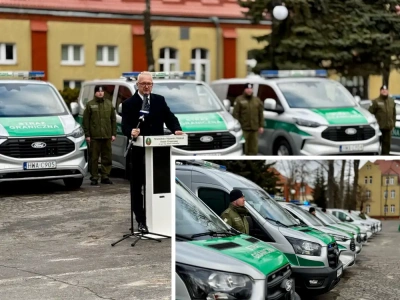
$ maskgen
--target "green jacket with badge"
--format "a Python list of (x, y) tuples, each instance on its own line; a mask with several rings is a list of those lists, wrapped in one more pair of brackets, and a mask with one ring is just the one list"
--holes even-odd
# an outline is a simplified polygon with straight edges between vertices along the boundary
[(253, 96), (249, 96), (243, 95), (237, 97), (235, 101), (233, 113), (233, 117), (238, 120), (241, 125), (242, 130), (255, 131), (264, 126), (263, 105), (261, 101), (258, 97)]
[(94, 97), (95, 98), (87, 103), (83, 116), (83, 129), (86, 137), (90, 137), (92, 139), (108, 139), (112, 137), (117, 135), (116, 115), (115, 110), (113, 106), (111, 101), (107, 99)]
[(245, 207), (241, 207), (235, 206), (231, 203), (228, 208), (221, 214), (221, 218), (229, 225), (239, 231), (246, 234), (249, 234), (249, 225), (247, 220), (244, 216), (248, 215), (248, 211)]
[(369, 111), (375, 116), (379, 125), (380, 129), (385, 130), (391, 130), (395, 127), (396, 117), (396, 112), (394, 99), (390, 97), (385, 98), (381, 96), (372, 101), (372, 105), (369, 107)]

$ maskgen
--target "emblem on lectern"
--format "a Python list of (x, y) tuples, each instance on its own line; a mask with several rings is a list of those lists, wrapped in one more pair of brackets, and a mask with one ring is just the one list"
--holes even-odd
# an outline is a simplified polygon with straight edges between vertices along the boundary
[(148, 147), (151, 143), (151, 138), (147, 138), (146, 141), (146, 145), (148, 145)]

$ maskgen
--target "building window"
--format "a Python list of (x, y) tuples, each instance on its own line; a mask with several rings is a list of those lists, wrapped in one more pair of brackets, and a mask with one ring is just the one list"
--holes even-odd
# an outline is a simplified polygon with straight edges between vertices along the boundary
[(164, 48), (160, 49), (159, 53), (159, 57), (158, 61), (159, 65), (159, 71), (161, 72), (165, 72), (178, 71), (179, 69), (178, 51), (176, 49), (166, 47), (168, 48)]
[(372, 176), (370, 176), (369, 179), (369, 183), (372, 184)]
[(391, 205), (391, 210), (390, 208), (391, 213), (395, 213), (395, 205)]
[(83, 65), (84, 63), (84, 49), (82, 45), (62, 45), (61, 50), (61, 64), (64, 65)]
[(366, 208), (366, 213), (369, 214), (370, 214), (371, 209), (370, 205), (367, 205)]
[(300, 187), (300, 193), (305, 193), (305, 186), (301, 186), (303, 187)]
[(253, 49), (248, 51), (247, 52), (247, 58), (245, 64), (246, 62), (247, 75), (252, 75), (254, 74), (253, 69), (256, 65), (257, 64), (257, 60), (255, 59), (256, 55), (256, 52), (260, 50), (256, 49)]
[(391, 190), (391, 198), (394, 199), (395, 197), (395, 190)]
[(384, 192), (384, 198), (386, 199), (388, 196), (388, 192), (386, 189)]
[(195, 48), (197, 49), (192, 49), (191, 59), (190, 64), (191, 62), (191, 71), (195, 71), (196, 75), (196, 80), (204, 81), (205, 82), (209, 82), (210, 80), (210, 69), (209, 52), (207, 49), (199, 48)]
[(369, 190), (367, 190), (366, 193), (366, 198), (369, 199), (370, 199), (371, 195), (371, 191)]
[(384, 213), (388, 213), (388, 205), (384, 205)]
[(368, 184), (368, 178), (369, 177), (365, 176), (364, 181), (365, 184)]
[(371, 169), (371, 165), (368, 164), (366, 167), (368, 171), (369, 170)]
[(118, 47), (114, 46), (108, 46), (101, 45), (97, 46), (97, 65), (104, 66), (115, 66), (119, 64), (119, 60)]
[(389, 183), (389, 184), (393, 185), (394, 183), (394, 177), (391, 177)]
[(16, 45), (11, 43), (0, 43), (0, 64), (3, 65), (12, 65), (17, 63), (16, 54)]
[(80, 89), (83, 81), (81, 80), (64, 80), (64, 90), (65, 88), (76, 89), (74, 88)]

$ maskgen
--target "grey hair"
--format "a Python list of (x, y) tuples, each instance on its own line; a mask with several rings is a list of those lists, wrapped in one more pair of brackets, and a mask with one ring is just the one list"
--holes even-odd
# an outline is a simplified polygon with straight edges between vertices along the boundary
[(138, 75), (137, 81), (140, 81), (141, 76), (150, 76), (152, 80), (152, 73), (147, 71), (144, 71), (142, 72)]

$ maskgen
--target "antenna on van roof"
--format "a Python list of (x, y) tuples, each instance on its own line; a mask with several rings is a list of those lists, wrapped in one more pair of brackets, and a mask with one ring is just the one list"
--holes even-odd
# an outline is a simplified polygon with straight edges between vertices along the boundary
[(208, 161), (200, 160), (176, 160), (176, 165), (190, 165), (207, 167), (216, 169), (220, 170), (225, 171), (227, 170), (226, 166), (213, 163)]

